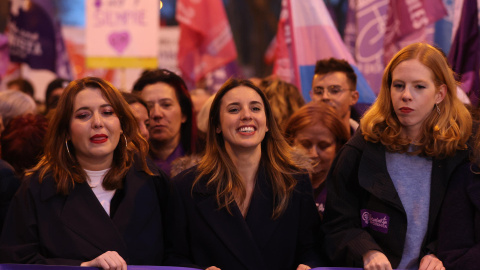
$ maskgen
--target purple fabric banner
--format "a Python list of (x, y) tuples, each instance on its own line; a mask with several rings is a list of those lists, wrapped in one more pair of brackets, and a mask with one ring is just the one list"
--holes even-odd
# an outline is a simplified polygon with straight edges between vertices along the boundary
[[(98, 270), (98, 268), (92, 267), (68, 266), (57, 266), (43, 265), (21, 264), (0, 264), (0, 270)], [(174, 267), (166, 266), (141, 266), (129, 265), (127, 270), (186, 270), (193, 269), (200, 270), (195, 268)], [(363, 268), (349, 268), (327, 267), (318, 267), (311, 270), (358, 270)]]
[[(0, 264), (0, 270), (97, 270), (100, 268), (92, 267), (68, 266), (62, 266), (44, 265), (22, 264)], [(164, 266), (147, 266), (127, 265), (128, 270), (186, 270), (193, 269), (200, 270), (195, 268), (176, 267)]]
[(478, 26), (478, 9), (476, 0), (464, 0), (463, 6), (461, 12), (460, 22), (456, 33), (453, 33), (454, 38), (448, 58), (453, 70), (461, 76), (458, 78), (462, 83), (461, 87), (468, 95), (473, 105), (478, 105), (480, 96), (479, 92), (480, 84), (479, 80), (480, 42), (480, 38)]
[(35, 0), (27, 1), (11, 0), (10, 17), (8, 24), (8, 35), (10, 60), (13, 62), (26, 63), (33, 69), (46, 69), (56, 73), (61, 77), (70, 78), (72, 77), (68, 59), (65, 47), (61, 33), (60, 25), (55, 16), (55, 12), (54, 1), (46, 0)]

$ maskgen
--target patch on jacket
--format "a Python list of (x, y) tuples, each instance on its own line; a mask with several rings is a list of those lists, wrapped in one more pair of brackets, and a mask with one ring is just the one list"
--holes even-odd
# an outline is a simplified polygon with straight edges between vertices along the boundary
[(387, 214), (381, 213), (366, 209), (362, 209), (360, 210), (361, 214), (361, 218), (362, 228), (369, 227), (370, 229), (384, 233), (388, 233), (389, 221), (390, 218)]

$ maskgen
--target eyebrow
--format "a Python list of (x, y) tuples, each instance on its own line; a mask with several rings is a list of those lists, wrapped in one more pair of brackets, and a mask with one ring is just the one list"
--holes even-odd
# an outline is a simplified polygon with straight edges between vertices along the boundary
[[(252, 101), (248, 103), (251, 104), (259, 104), (263, 106), (263, 103), (259, 101)], [(237, 105), (240, 106), (240, 102), (233, 102), (226, 105), (227, 106)]]
[[(77, 112), (83, 110), (90, 110), (90, 107), (86, 106), (82, 107), (81, 107), (74, 112)], [(101, 107), (99, 108), (111, 107), (113, 108), (111, 104), (104, 104), (99, 106)]]

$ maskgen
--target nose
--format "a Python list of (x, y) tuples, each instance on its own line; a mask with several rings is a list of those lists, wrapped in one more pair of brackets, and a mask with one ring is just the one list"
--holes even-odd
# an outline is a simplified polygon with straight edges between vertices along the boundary
[(307, 149), (307, 153), (310, 158), (318, 158), (319, 156), (318, 151), (318, 147), (316, 145), (312, 145), (311, 147)]
[(244, 120), (248, 120), (252, 119), (252, 115), (250, 109), (248, 108), (244, 108), (243, 110), (242, 108), (241, 119)]
[(155, 120), (156, 119), (160, 119), (164, 117), (163, 111), (160, 105), (156, 103), (155, 103), (153, 107), (150, 110), (150, 118)]
[(402, 94), (402, 101), (407, 102), (412, 100), (412, 97), (411, 92), (409, 88), (410, 87), (405, 87), (405, 89), (403, 93)]
[(321, 96), (321, 100), (325, 102), (330, 101), (330, 98), (329, 93), (326, 89), (322, 94)]
[(92, 118), (92, 128), (97, 129), (103, 127), (103, 120), (99, 112), (94, 112)]

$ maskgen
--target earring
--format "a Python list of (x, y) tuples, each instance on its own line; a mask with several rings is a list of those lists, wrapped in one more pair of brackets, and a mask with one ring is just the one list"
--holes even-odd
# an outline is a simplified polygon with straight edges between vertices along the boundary
[(125, 143), (125, 147), (128, 148), (128, 142), (126, 137), (122, 132), (122, 134), (124, 137)]
[(435, 105), (438, 115), (440, 116), (441, 112), (439, 107), (437, 103)]
[(69, 149), (68, 142), (66, 139), (65, 143), (67, 151), (68, 154), (71, 159), (73, 160), (73, 158), (72, 158), (70, 150)]

